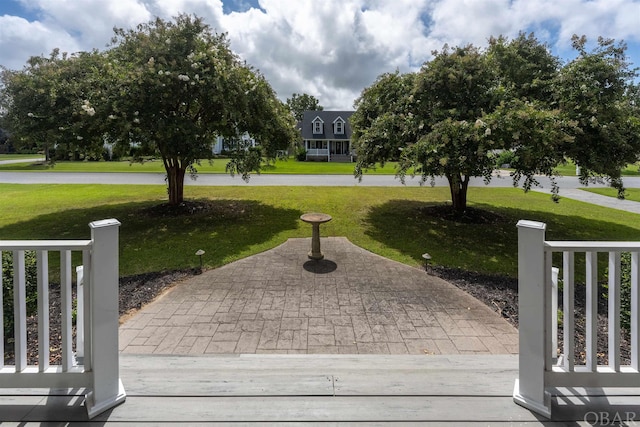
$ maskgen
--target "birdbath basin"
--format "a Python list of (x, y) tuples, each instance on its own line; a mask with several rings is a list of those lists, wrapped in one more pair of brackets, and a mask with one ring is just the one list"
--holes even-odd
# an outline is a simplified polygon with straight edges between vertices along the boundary
[(318, 260), (324, 259), (324, 256), (321, 251), (320, 242), (320, 235), (319, 228), (320, 224), (325, 223), (331, 220), (333, 218), (330, 215), (322, 213), (309, 213), (301, 215), (300, 219), (304, 222), (308, 223), (312, 225), (312, 240), (311, 249), (307, 256), (311, 259)]

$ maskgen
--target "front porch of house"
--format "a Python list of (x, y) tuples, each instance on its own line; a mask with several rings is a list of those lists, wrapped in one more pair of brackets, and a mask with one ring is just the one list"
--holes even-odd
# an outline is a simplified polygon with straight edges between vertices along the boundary
[(306, 160), (309, 161), (345, 162), (351, 162), (355, 161), (355, 156), (351, 149), (350, 142), (349, 140), (306, 140), (303, 142), (306, 153)]

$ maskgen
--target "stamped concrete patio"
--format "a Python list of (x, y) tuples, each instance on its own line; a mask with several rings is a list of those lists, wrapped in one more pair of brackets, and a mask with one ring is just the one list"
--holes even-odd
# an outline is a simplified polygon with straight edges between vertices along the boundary
[(273, 249), (204, 273), (182, 282), (122, 324), (120, 328), (120, 350), (125, 353), (183, 354), (279, 353), (406, 354), (516, 354), (518, 339), (517, 330), (482, 303), (450, 284), (421, 270), (381, 257), (354, 245), (343, 237), (322, 238), (323, 261), (316, 261), (306, 258), (311, 239), (292, 239)]

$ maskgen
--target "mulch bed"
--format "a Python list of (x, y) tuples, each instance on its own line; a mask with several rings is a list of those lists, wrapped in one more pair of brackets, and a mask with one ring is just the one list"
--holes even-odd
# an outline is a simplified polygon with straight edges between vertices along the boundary
[[(182, 270), (141, 274), (121, 278), (119, 284), (119, 312), (120, 318), (134, 313), (146, 304), (150, 303), (157, 297), (170, 288), (181, 281), (197, 273), (195, 269)], [(50, 289), (50, 364), (59, 364), (61, 360), (61, 348), (62, 340), (61, 317), (60, 290), (59, 285), (51, 284)], [(30, 316), (27, 320), (27, 364), (37, 365), (38, 357), (37, 334), (38, 326), (37, 316)], [(14, 365), (13, 342), (5, 342), (5, 365)], [(72, 333), (75, 339), (75, 326)], [(75, 286), (72, 297), (75, 298)]]

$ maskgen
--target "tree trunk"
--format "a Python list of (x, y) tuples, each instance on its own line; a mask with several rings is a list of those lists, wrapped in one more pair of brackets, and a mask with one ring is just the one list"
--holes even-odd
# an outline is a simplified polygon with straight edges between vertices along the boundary
[(178, 166), (169, 165), (165, 164), (167, 173), (167, 177), (169, 198), (169, 205), (177, 205), (183, 202), (183, 193), (184, 185), (185, 169)]
[(450, 190), (452, 203), (454, 212), (459, 215), (463, 214), (467, 208), (467, 194), (469, 179), (469, 177), (453, 176), (447, 176), (449, 183)]

